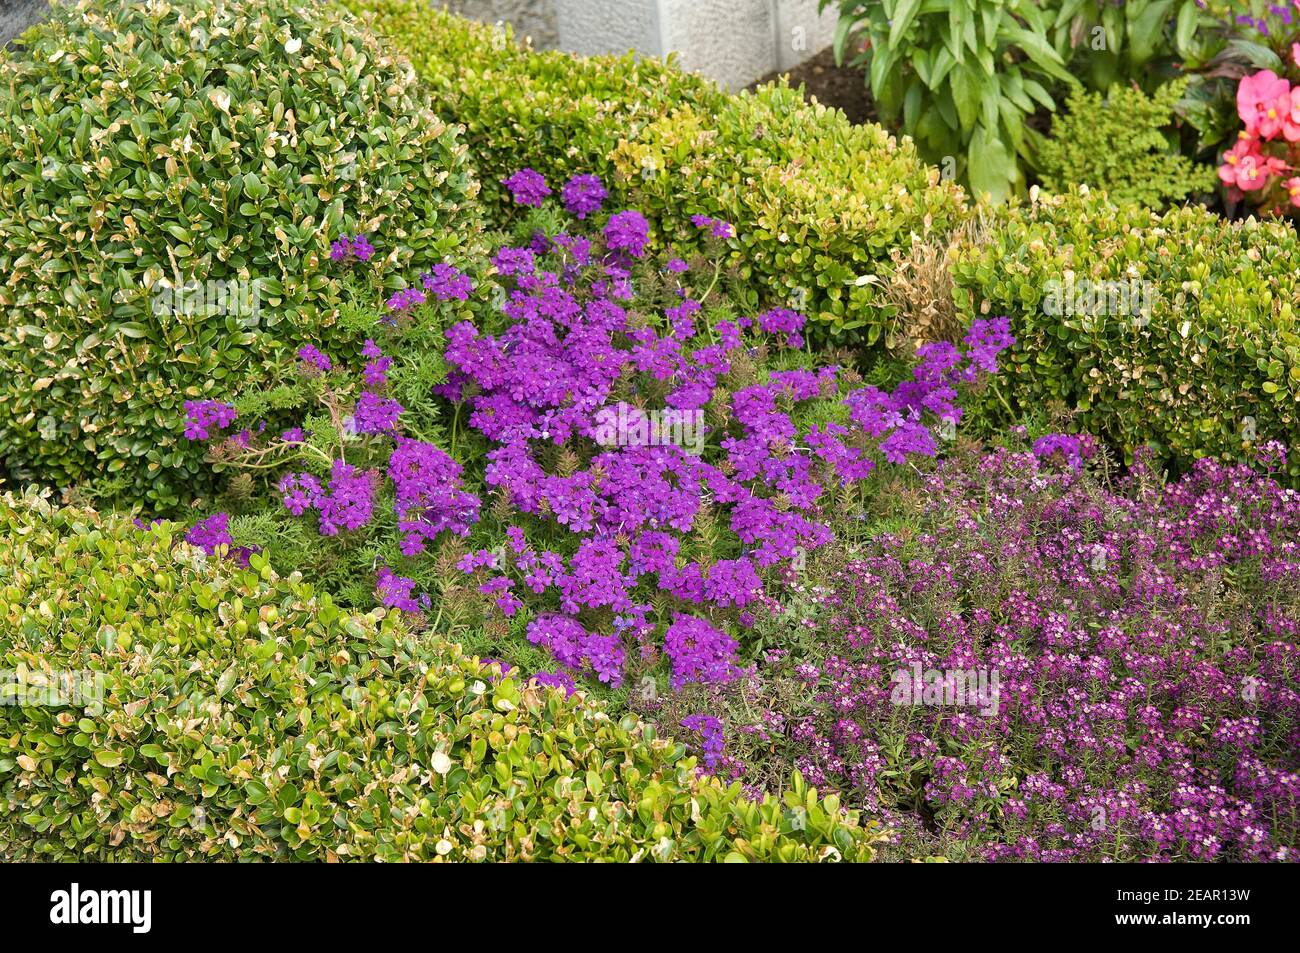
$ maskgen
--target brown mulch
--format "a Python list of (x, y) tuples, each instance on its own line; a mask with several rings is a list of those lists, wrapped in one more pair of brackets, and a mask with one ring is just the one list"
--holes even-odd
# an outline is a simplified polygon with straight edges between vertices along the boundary
[[(863, 70), (836, 65), (832, 48), (828, 47), (788, 72), (790, 86), (797, 88), (802, 84), (805, 97), (831, 107), (842, 109), (853, 123), (876, 122), (877, 118)], [(762, 77), (749, 88), (775, 81), (783, 74), (778, 71)]]

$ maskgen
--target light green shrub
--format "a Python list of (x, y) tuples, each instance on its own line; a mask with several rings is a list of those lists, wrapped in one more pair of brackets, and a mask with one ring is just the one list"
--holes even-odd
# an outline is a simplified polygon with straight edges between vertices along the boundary
[(1218, 183), (1214, 168), (1180, 154), (1176, 134), (1171, 142), (1166, 133), (1175, 122), (1175, 109), (1188, 84), (1186, 79), (1163, 84), (1151, 97), (1139, 89), (1116, 84), (1105, 95), (1077, 90), (1067, 100), (1067, 112), (1054, 116), (1051, 135), (1039, 148), (1038, 163), (1043, 185), (1054, 192), (1066, 191), (1073, 185), (1084, 184), (1105, 190), (1113, 201), (1161, 208), (1180, 202), (1193, 193), (1214, 191)]
[[(968, 315), (1009, 315), (1017, 345), (1000, 359), (1001, 378), (989, 393), (1002, 396), (1017, 414), (1058, 400), (1077, 412), (1077, 427), (1101, 436), (1130, 456), (1135, 447), (1152, 443), (1165, 457), (1185, 464), (1199, 456), (1249, 457), (1252, 444), (1274, 438), (1294, 447), (1300, 440), (1300, 337), (1296, 315), (1300, 294), (1300, 236), (1286, 224), (1253, 220), (1231, 222), (1197, 205), (1159, 213), (1136, 205), (1116, 205), (1099, 192), (1081, 189), (1006, 211), (981, 245), (964, 244), (954, 265), (955, 295)], [(1116, 308), (1123, 288), (1147, 308)], [(1070, 282), (1078, 307), (1064, 305)], [(1300, 476), (1300, 461), (1292, 457), (1290, 474)], [(1089, 306), (1082, 296), (1086, 290), (1095, 300)]]
[(896, 140), (878, 125), (852, 125), (841, 111), (805, 102), (800, 93), (781, 83), (733, 96), (711, 113), (685, 107), (650, 124), (621, 144), (615, 156), (620, 175), (636, 186), (633, 203), (657, 223), (661, 240), (687, 252), (701, 247), (707, 233), (690, 222), (693, 214), (718, 217), (734, 225), (738, 236), (730, 242), (730, 262), (753, 279), (755, 307), (760, 293), (776, 295), (774, 303), (805, 311), (815, 334), (852, 332), (852, 337), (874, 343), (886, 325), (879, 278), (889, 267), (891, 250), (908, 248), (913, 239), (948, 231), (960, 220), (966, 206), (963, 191), (920, 160), (910, 140)]
[[(0, 452), (12, 476), (58, 484), (116, 480), (114, 496), (166, 508), (203, 487), (201, 453), (180, 437), (185, 399), (229, 396), (250, 380), (273, 375), (278, 343), (333, 345), (337, 295), (327, 256), (330, 238), (362, 231), (399, 266), (427, 267), (475, 240), (480, 227), (472, 200), (477, 190), (455, 129), (427, 108), (413, 71), (344, 14), (315, 0), (164, 0), (148, 3), (83, 0), (74, 6), (57, 6), (50, 21), (25, 34), (25, 45), (0, 56), (0, 391)], [(227, 288), (237, 307), (218, 297)]]
[(511, 209), (509, 194), (499, 183), (525, 165), (538, 170), (556, 189), (573, 174), (595, 173), (612, 186), (612, 153), (622, 138), (681, 105), (696, 105), (708, 111), (725, 98), (712, 82), (653, 58), (632, 55), (577, 57), (558, 51), (533, 51), (517, 44), (508, 27), (497, 28), (458, 17), (421, 0), (339, 0), (408, 56), (432, 93), (431, 107), (447, 120), (462, 124), (482, 181), (484, 203), (500, 212)]
[[(11, 543), (0, 549), (0, 688), (8, 696), (0, 707), (0, 858), (8, 860), (731, 860), (868, 860), (882, 835), (830, 797), (820, 799), (797, 779), (782, 801), (750, 802), (737, 786), (699, 778), (684, 748), (630, 717), (615, 722), (595, 703), (505, 676), (432, 634), (411, 632), (392, 614), (348, 615), (296, 576), (278, 578), (260, 556), (245, 571), (175, 541), (167, 523), (149, 531), (83, 510), (56, 509), (31, 493), (0, 497), (0, 531)], [(59, 673), (84, 673), (76, 685), (101, 687), (77, 697)], [(50, 680), (69, 692), (63, 699), (33, 693)]]

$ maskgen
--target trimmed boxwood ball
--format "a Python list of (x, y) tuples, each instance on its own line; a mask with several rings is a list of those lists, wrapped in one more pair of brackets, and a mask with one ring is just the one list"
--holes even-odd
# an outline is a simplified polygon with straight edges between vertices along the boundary
[(86, 1), (55, 8), (53, 18), (26, 36), (26, 45), (0, 55), (0, 451), (11, 477), (69, 485), (89, 482), (113, 496), (167, 509), (205, 489), (200, 451), (181, 438), (184, 400), (229, 396), (253, 380), (273, 375), (287, 348), (309, 341), (333, 348), (338, 289), (327, 259), (330, 238), (363, 231), (395, 264), (386, 274), (430, 266), (478, 239), (477, 186), (456, 130), (428, 109), (413, 70), (346, 13), (316, 0), (161, 0), (149, 3)]
[(0, 578), (0, 668), (9, 672), (0, 709), (0, 860), (476, 860), (745, 861), (869, 860), (883, 832), (796, 779), (780, 800), (749, 801), (739, 787), (700, 777), (685, 748), (630, 716), (615, 722), (599, 704), (502, 673), (433, 634), (414, 632), (395, 614), (350, 615), (295, 575), (280, 579), (260, 555), (245, 570), (179, 542), (170, 523), (144, 531), (123, 518), (54, 507), (30, 488), (24, 497), (0, 496)]

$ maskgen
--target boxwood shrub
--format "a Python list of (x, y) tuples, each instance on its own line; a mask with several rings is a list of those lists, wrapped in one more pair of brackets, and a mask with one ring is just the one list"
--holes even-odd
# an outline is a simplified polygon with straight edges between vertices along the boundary
[(947, 231), (960, 220), (966, 204), (963, 190), (920, 159), (910, 139), (897, 140), (878, 125), (853, 125), (841, 111), (805, 101), (799, 92), (781, 83), (729, 97), (709, 113), (687, 105), (627, 136), (614, 156), (621, 177), (636, 185), (634, 203), (657, 221), (663, 240), (686, 252), (700, 247), (706, 234), (690, 220), (700, 214), (732, 222), (738, 234), (730, 243), (730, 261), (756, 278), (755, 289), (764, 288), (813, 319), (809, 330), (843, 333), (872, 344), (885, 328), (880, 276), (890, 268), (890, 251), (908, 249), (913, 238)]
[(462, 124), (482, 183), (484, 201), (498, 212), (509, 212), (512, 203), (500, 180), (525, 166), (533, 167), (558, 186), (574, 174), (596, 173), (610, 186), (613, 179), (612, 153), (620, 140), (680, 105), (692, 104), (709, 111), (726, 98), (711, 81), (656, 59), (628, 54), (621, 56), (576, 57), (560, 51), (534, 51), (518, 43), (508, 26), (496, 27), (458, 17), (423, 0), (339, 0), (408, 56), (432, 93), (432, 107), (450, 121)]
[(466, 128), (487, 200), (499, 213), (510, 207), (499, 180), (527, 165), (543, 173), (555, 189), (574, 173), (598, 173), (620, 203), (634, 205), (653, 222), (656, 240), (676, 244), (684, 254), (703, 248), (705, 235), (689, 221), (695, 213), (721, 218), (738, 228), (727, 259), (755, 279), (754, 306), (761, 287), (779, 304), (791, 304), (815, 318), (813, 331), (851, 331), (859, 340), (875, 341), (885, 325), (876, 279), (889, 267), (891, 250), (909, 248), (912, 236), (945, 231), (961, 218), (965, 200), (961, 189), (921, 161), (910, 139), (896, 140), (877, 125), (854, 126), (840, 111), (809, 103), (785, 85), (729, 96), (707, 80), (650, 58), (576, 57), (560, 52), (536, 52), (516, 45), (508, 31), (470, 22), (415, 0), (342, 0), (411, 57), (417, 70), (434, 91), (434, 109)]
[[(1006, 210), (982, 244), (961, 247), (954, 266), (955, 296), (968, 315), (1010, 315), (1017, 346), (1002, 360), (1004, 382), (989, 398), (1019, 413), (1058, 400), (1077, 413), (1077, 426), (1105, 438), (1131, 459), (1133, 448), (1149, 443), (1177, 464), (1208, 455), (1240, 459), (1251, 456), (1251, 445), (1272, 438), (1294, 446), (1300, 436), (1296, 410), (1300, 395), (1300, 339), (1296, 313), (1300, 302), (1300, 237), (1289, 225), (1253, 220), (1230, 222), (1198, 205), (1157, 212), (1135, 205), (1117, 206), (1100, 193), (1083, 188)], [(1300, 461), (1292, 459), (1291, 475), (1300, 475)]]
[(31, 490), (0, 498), (0, 532), (12, 543), (0, 549), (0, 858), (7, 860), (653, 860), (782, 861), (870, 859), (881, 831), (795, 780), (782, 801), (750, 802), (739, 788), (697, 776), (695, 758), (630, 715), (618, 722), (592, 701), (507, 676), (433, 634), (414, 631), (382, 610), (351, 616), (295, 575), (280, 579), (259, 555), (243, 570), (233, 560), (211, 559), (174, 538), (170, 523), (147, 530), (84, 510), (55, 508)]
[(427, 108), (413, 70), (341, 11), (313, 0), (161, 0), (149, 3), (86, 1), (55, 8), (51, 20), (25, 35), (25, 46), (0, 55), (0, 386), (0, 454), (12, 476), (69, 485), (92, 478), (117, 479), (120, 496), (169, 507), (201, 483), (199, 454), (179, 437), (183, 401), (204, 396), (227, 396), (248, 380), (267, 373), (279, 342), (330, 341), (338, 293), (326, 270), (329, 238), (360, 231), (398, 262), (424, 265), (452, 254), (478, 231), (475, 183), (455, 129)]

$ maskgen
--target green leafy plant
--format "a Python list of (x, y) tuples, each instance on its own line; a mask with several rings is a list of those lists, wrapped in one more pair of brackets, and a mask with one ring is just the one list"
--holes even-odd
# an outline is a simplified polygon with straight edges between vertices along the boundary
[(1053, 27), (1059, 49), (1072, 51), (1071, 67), (1091, 90), (1104, 92), (1116, 83), (1136, 83), (1149, 93), (1175, 74), (1201, 67), (1223, 48), (1224, 39), (1223, 22), (1199, 0), (1130, 0), (1121, 4), (1106, 0), (1057, 0), (1046, 5), (1054, 14)]
[(1215, 19), (1192, 0), (1135, 0), (1124, 4), (1092, 0), (839, 0), (840, 17), (835, 40), (836, 58), (864, 66), (872, 95), (884, 120), (916, 139), (927, 159), (940, 164), (979, 194), (988, 193), (996, 202), (1022, 190), (1035, 163), (1039, 135), (1030, 117), (1055, 111), (1060, 93), (1084, 85), (1103, 92), (1116, 82), (1138, 81), (1148, 90), (1171, 76), (1177, 62), (1189, 68), (1206, 63), (1223, 47)]
[(1044, 186), (1053, 191), (1067, 191), (1071, 185), (1082, 183), (1105, 190), (1114, 201), (1159, 208), (1179, 202), (1192, 193), (1213, 191), (1217, 184), (1214, 168), (1193, 161), (1180, 152), (1178, 133), (1174, 127), (1176, 108), (1189, 83), (1186, 78), (1163, 85), (1150, 97), (1140, 89), (1116, 85), (1105, 95), (1075, 89), (1067, 102), (1067, 111), (1054, 118), (1050, 137), (1043, 142), (1039, 154), (1039, 171)]
[[(968, 317), (990, 314), (1009, 315), (1016, 342), (988, 396), (988, 408), (1007, 424), (1027, 410), (1057, 403), (1074, 412), (1075, 426), (1105, 439), (1129, 460), (1138, 446), (1153, 445), (1164, 459), (1183, 466), (1204, 455), (1250, 460), (1254, 444), (1271, 439), (1293, 446), (1300, 437), (1300, 340), (1296, 310), (1300, 295), (1300, 236), (1284, 222), (1230, 221), (1194, 204), (1159, 213), (1136, 205), (1117, 205), (1102, 193), (1082, 187), (1005, 210), (982, 243), (961, 245), (953, 267), (956, 299)], [(1300, 477), (1300, 462), (1291, 460), (1289, 474)]]
[(15, 542), (0, 554), (0, 659), (8, 677), (0, 713), (0, 857), (10, 860), (459, 860), (764, 861), (869, 860), (882, 832), (795, 779), (782, 799), (747, 800), (740, 788), (701, 778), (684, 748), (631, 717), (615, 722), (597, 704), (522, 680), (441, 640), (407, 631), (395, 614), (348, 615), (295, 575), (282, 580), (259, 555), (245, 571), (176, 542), (167, 523), (148, 531), (86, 511), (58, 509), (33, 493), (0, 498), (0, 525)]
[(1052, 19), (1039, 4), (1024, 0), (844, 0), (836, 36), (836, 56), (843, 60), (852, 43), (856, 53), (850, 60), (867, 68), (870, 90), (882, 117), (916, 139), (928, 159), (943, 164), (978, 194), (989, 193), (997, 202), (1024, 185), (1023, 161), (1032, 150), (1026, 119), (1038, 109), (1055, 110), (1056, 103), (1048, 88), (1078, 82), (1066, 69), (1066, 60), (1052, 42)]
[(117, 492), (126, 499), (171, 509), (203, 485), (199, 456), (181, 440), (177, 423), (184, 400), (231, 394), (246, 383), (273, 375), (279, 342), (315, 340), (343, 347), (336, 337), (337, 287), (325, 271), (331, 238), (365, 232), (397, 262), (424, 268), (477, 241), (476, 185), (454, 128), (426, 107), (413, 71), (343, 13), (313, 0), (164, 0), (148, 4), (86, 1), (56, 8), (50, 21), (24, 34), (23, 47), (0, 56), (0, 376), (0, 451), (11, 476), (67, 486), (104, 475), (124, 477)]

